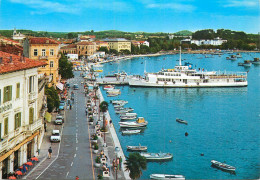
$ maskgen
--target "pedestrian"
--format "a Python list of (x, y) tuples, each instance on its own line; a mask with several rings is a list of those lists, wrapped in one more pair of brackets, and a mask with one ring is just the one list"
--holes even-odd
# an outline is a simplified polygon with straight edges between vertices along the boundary
[(44, 129), (46, 133), (47, 131), (47, 125), (45, 121), (44, 123)]
[(112, 124), (112, 119), (110, 119), (110, 127)]
[(70, 111), (72, 109), (72, 105), (70, 103)]
[(49, 147), (48, 152), (48, 157), (50, 160), (52, 153), (52, 149), (53, 148)]
[(119, 162), (119, 168), (121, 171), (122, 161), (122, 157), (120, 155)]
[(80, 177), (76, 176), (75, 180), (79, 180), (79, 178)]
[(113, 171), (115, 172), (116, 162), (114, 158), (112, 163), (113, 167)]
[(119, 169), (119, 166), (120, 162), (118, 157), (117, 160), (116, 164), (117, 162), (116, 166), (117, 164), (117, 169)]

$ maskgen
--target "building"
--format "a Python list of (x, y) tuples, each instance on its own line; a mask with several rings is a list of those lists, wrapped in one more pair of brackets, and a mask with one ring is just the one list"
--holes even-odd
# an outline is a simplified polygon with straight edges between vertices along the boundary
[(0, 179), (7, 179), (8, 173), (13, 172), (30, 158), (37, 154), (37, 152), (40, 147), (44, 133), (43, 120), (43, 116), (39, 116), (40, 109), (38, 102), (39, 97), (38, 94), (39, 90), (44, 92), (44, 86), (38, 86), (38, 68), (47, 65), (47, 63), (39, 60), (34, 60), (21, 56), (19, 56), (0, 51), (0, 125)]
[(122, 50), (129, 50), (131, 53), (131, 41), (123, 38), (116, 38), (114, 39), (103, 39), (102, 41), (108, 42), (109, 48), (112, 49), (117, 50), (119, 52)]
[(93, 41), (97, 38), (96, 37), (95, 35), (84, 35), (78, 34), (78, 41), (83, 42), (88, 42)]
[(11, 54), (20, 55), (23, 53), (23, 47), (20, 46), (15, 44), (16, 45), (11, 44), (7, 44), (1, 43), (0, 46), (0, 51), (6, 52)]
[(78, 60), (78, 54), (66, 54), (66, 55), (69, 61), (70, 60)]
[(60, 51), (64, 54), (77, 54), (77, 45), (75, 44), (70, 44), (66, 46), (60, 48)]
[(60, 81), (60, 77), (58, 73), (58, 69), (59, 55), (59, 45), (60, 43), (52, 39), (44, 37), (35, 37), (28, 39), (27, 37), (25, 41), (24, 42), (24, 53), (23, 51), (24, 56), (30, 58), (30, 59), (39, 60), (46, 62), (49, 65), (39, 68), (39, 73), (45, 74), (46, 75), (50, 77), (50, 83), (54, 84), (55, 85)]
[(86, 42), (82, 41), (84, 42), (80, 42), (76, 44), (77, 48), (77, 52), (79, 56), (92, 56), (96, 51), (96, 43), (92, 42)]
[(222, 39), (218, 37), (210, 40), (206, 40), (200, 39), (202, 40), (197, 40), (187, 39), (181, 40), (181, 44), (196, 44), (197, 46), (204, 45), (211, 45), (215, 46), (222, 45), (222, 44), (227, 42), (227, 40), (222, 40)]
[(97, 51), (102, 47), (106, 47), (109, 51), (109, 46), (108, 42), (100, 41), (95, 41), (96, 45), (96, 49)]
[(0, 39), (0, 44), (6, 44), (15, 45), (19, 45), (21, 44), (17, 41), (10, 39), (9, 39), (5, 37), (1, 36)]
[(131, 42), (134, 46), (138, 46), (140, 49), (140, 45), (148, 46), (149, 48), (149, 42), (147, 41), (140, 41), (132, 40)]
[(18, 34), (15, 27), (14, 30), (13, 34), (12, 39), (17, 41), (21, 44), (22, 44), (24, 40), (24, 39), (27, 37), (19, 32)]

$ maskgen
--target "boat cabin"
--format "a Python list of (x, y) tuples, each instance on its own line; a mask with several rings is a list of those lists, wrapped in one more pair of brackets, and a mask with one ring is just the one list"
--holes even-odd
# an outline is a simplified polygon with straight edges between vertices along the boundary
[(138, 123), (144, 123), (145, 121), (146, 120), (142, 117), (138, 117), (137, 122)]

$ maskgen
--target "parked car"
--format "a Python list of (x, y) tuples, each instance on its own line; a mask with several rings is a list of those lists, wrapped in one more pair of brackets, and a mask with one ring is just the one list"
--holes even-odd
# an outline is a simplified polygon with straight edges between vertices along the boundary
[(59, 109), (62, 110), (64, 110), (65, 104), (65, 102), (64, 101), (60, 101)]
[(60, 142), (61, 141), (60, 132), (59, 130), (54, 130), (53, 129), (52, 134), (50, 138), (50, 141), (53, 142)]
[(79, 88), (78, 84), (74, 84), (73, 87), (74, 90), (78, 90)]
[(59, 125), (63, 125), (61, 124), (65, 121), (64, 120), (63, 116), (59, 115), (56, 116), (55, 124)]
[(68, 83), (66, 83), (66, 87), (69, 88), (70, 88), (70, 84)]

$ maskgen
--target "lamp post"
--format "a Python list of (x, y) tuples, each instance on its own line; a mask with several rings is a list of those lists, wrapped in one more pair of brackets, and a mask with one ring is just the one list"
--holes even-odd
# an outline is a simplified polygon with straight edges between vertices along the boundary
[(115, 166), (116, 172), (116, 180), (117, 180), (117, 170), (118, 166), (117, 161), (119, 151), (119, 147), (115, 147), (115, 153), (116, 157), (115, 160), (116, 168)]

